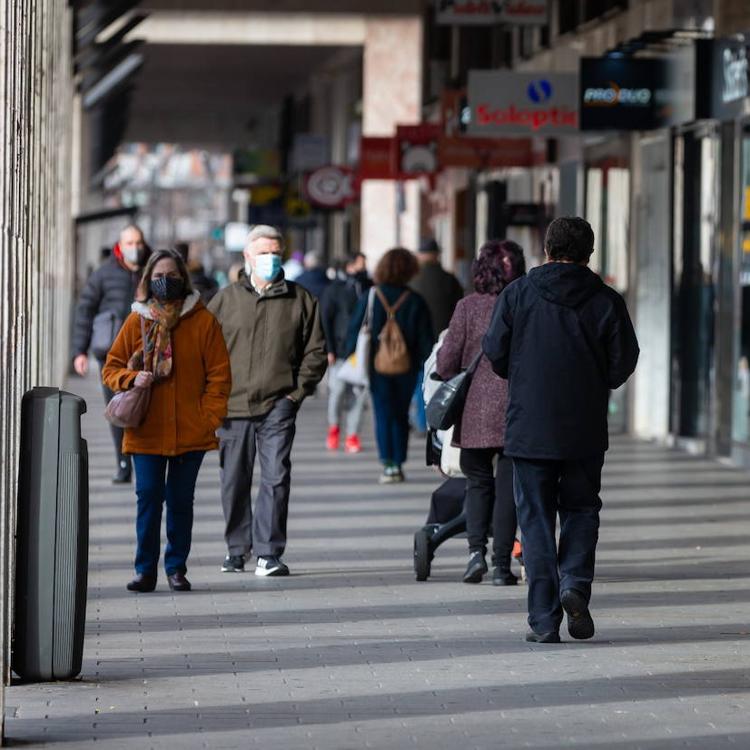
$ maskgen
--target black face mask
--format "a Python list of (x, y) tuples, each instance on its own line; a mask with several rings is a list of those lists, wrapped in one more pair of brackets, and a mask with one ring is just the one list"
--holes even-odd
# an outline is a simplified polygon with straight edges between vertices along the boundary
[(174, 301), (184, 297), (184, 284), (182, 279), (170, 277), (160, 277), (158, 278), (152, 278), (150, 282), (150, 291), (152, 296), (161, 302)]

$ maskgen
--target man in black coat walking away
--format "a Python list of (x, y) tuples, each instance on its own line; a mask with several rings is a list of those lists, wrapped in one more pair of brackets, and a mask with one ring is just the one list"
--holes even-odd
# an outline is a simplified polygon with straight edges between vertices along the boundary
[[(601, 473), (608, 444), (607, 417), (609, 390), (623, 385), (635, 368), (640, 350), (624, 300), (587, 267), (595, 243), (591, 226), (582, 218), (564, 217), (551, 222), (545, 241), (546, 263), (508, 286), (499, 299), (482, 346), (496, 373), (509, 380), (505, 451), (513, 459), (515, 497), (524, 546), (524, 561), (529, 582), (528, 601), (530, 631), (525, 638), (529, 642), (558, 643), (563, 611), (567, 614), (569, 635), (579, 640), (594, 636), (594, 624), (589, 609), (599, 525)], [(560, 541), (556, 547), (555, 530), (558, 513), (560, 517)]]
[[(74, 371), (83, 378), (88, 371), (90, 350), (102, 366), (109, 350), (121, 326), (129, 314), (141, 273), (150, 253), (140, 228), (130, 224), (120, 232), (119, 239), (111, 254), (98, 269), (91, 274), (80, 296), (75, 312), (72, 346)], [(131, 458), (122, 454), (123, 429), (111, 425), (117, 463), (117, 471), (113, 478), (113, 483), (127, 483), (131, 481)], [(113, 392), (103, 385), (105, 404), (112, 398)]]

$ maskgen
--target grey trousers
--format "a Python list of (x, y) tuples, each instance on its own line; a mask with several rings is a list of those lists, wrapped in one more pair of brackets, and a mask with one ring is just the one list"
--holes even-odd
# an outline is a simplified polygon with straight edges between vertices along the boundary
[[(328, 369), (328, 420), (329, 426), (344, 426), (346, 436), (354, 435), (359, 433), (363, 410), (367, 396), (367, 386), (354, 386), (340, 379), (338, 373), (346, 360), (338, 360)], [(342, 416), (344, 417), (342, 425)]]
[[(270, 412), (260, 417), (244, 419), (228, 419), (217, 432), (220, 442), (221, 493), (225, 524), (225, 540), (230, 555), (247, 555), (253, 550), (257, 556), (281, 556), (285, 550), (291, 475), (291, 452), (296, 426), (297, 405), (285, 397), (278, 400)], [(252, 482), (256, 453), (260, 463), (260, 484), (254, 512), (251, 508)]]

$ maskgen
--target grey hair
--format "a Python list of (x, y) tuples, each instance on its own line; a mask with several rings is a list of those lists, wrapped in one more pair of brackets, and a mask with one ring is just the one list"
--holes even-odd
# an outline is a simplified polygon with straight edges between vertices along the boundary
[(246, 247), (248, 246), (258, 239), (266, 239), (273, 240), (279, 243), (280, 248), (284, 250), (284, 240), (283, 236), (279, 230), (273, 226), (260, 224), (253, 226), (246, 239)]

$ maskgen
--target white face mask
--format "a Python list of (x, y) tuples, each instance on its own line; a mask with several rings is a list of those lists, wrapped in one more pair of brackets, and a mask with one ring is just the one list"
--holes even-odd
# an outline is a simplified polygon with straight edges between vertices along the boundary
[[(269, 282), (275, 279), (278, 275), (281, 269), (282, 265), (281, 257), (277, 254), (273, 253), (265, 253), (255, 257), (254, 269), (251, 267), (257, 278), (263, 281)], [(246, 260), (246, 272), (249, 264)]]
[(122, 249), (122, 255), (126, 262), (132, 265), (139, 265), (140, 261), (140, 256), (141, 250), (137, 247), (128, 247)]

